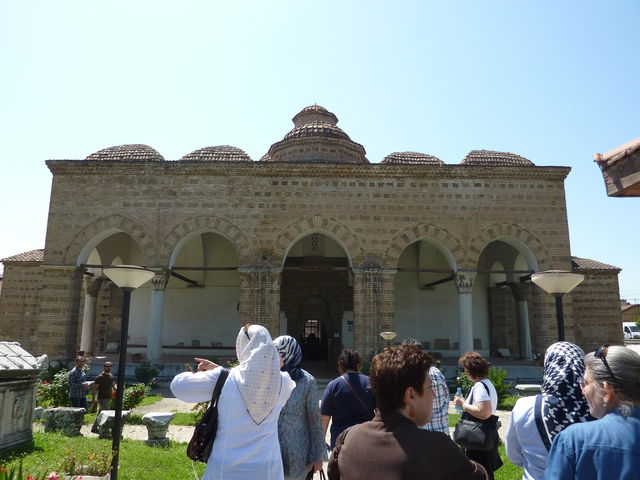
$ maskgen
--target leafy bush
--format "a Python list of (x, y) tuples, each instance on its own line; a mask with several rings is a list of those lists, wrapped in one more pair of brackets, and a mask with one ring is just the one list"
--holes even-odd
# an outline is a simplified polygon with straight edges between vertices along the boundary
[(46, 408), (62, 406), (70, 406), (68, 379), (68, 371), (62, 370), (55, 374), (51, 382), (46, 381), (42, 381), (37, 392), (37, 405)]
[(519, 397), (511, 395), (507, 395), (500, 401), (498, 405), (498, 409), (502, 410), (506, 410), (510, 411), (514, 409), (515, 404)]
[(488, 377), (493, 384), (497, 392), (498, 396), (498, 401), (499, 403), (508, 395), (511, 388), (512, 384), (505, 381), (506, 380), (507, 370), (495, 367), (490, 367)]
[(159, 372), (159, 370), (151, 365), (151, 363), (147, 362), (142, 362), (135, 370), (135, 376), (138, 382), (142, 383), (146, 385), (151, 385), (154, 381)]
[(49, 382), (53, 381), (56, 374), (62, 371), (69, 371), (70, 369), (67, 364), (63, 360), (58, 360), (55, 365), (51, 364), (48, 367), (40, 376), (41, 380)]
[[(123, 398), (123, 410), (130, 410), (140, 404), (144, 397), (150, 393), (151, 388), (143, 383), (140, 383), (125, 387)], [(111, 408), (115, 410), (115, 400), (117, 391), (115, 388), (112, 395)]]

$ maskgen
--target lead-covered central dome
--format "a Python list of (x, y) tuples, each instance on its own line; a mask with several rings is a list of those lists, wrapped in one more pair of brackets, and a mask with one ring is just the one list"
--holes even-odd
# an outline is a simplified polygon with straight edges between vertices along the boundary
[(267, 154), (262, 157), (261, 161), (279, 162), (338, 163), (369, 163), (365, 156), (366, 152), (363, 146), (353, 141), (343, 130), (336, 126), (338, 119), (333, 113), (318, 105), (313, 105), (304, 108), (293, 117), (294, 128), (286, 134), (283, 140), (272, 145)]

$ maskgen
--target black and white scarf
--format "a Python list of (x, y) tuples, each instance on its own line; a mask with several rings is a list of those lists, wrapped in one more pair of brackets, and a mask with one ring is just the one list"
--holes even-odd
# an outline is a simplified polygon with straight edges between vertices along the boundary
[(554, 437), (569, 425), (590, 420), (591, 418), (587, 401), (580, 388), (579, 381), (585, 374), (584, 352), (579, 346), (569, 342), (558, 342), (551, 345), (546, 352), (544, 362), (544, 373), (540, 396), (535, 401), (535, 416), (537, 426), (544, 444), (549, 449)]

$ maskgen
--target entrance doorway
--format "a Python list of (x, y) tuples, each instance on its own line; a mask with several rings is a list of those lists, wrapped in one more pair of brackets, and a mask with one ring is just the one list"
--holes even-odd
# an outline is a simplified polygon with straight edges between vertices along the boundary
[(290, 249), (283, 268), (281, 293), (281, 320), (284, 316), (281, 333), (285, 332), (298, 340), (302, 348), (304, 361), (335, 361), (342, 347), (342, 325), (345, 312), (353, 312), (353, 289), (348, 257), (340, 245), (331, 238), (319, 233), (313, 233), (297, 241)]

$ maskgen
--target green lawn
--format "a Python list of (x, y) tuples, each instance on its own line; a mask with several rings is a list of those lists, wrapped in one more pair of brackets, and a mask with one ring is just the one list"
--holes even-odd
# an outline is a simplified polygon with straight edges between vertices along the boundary
[[(33, 441), (17, 449), (0, 454), (0, 464), (15, 462), (22, 455), (25, 475), (30, 473), (55, 470), (59, 473), (62, 463), (70, 464), (73, 459), (78, 465), (109, 465), (108, 457), (110, 453), (111, 441), (102, 439), (81, 437), (69, 438), (59, 434), (35, 432)], [(121, 445), (119, 479), (126, 480), (185, 480), (199, 478), (204, 471), (204, 464), (195, 464), (186, 457), (186, 444), (172, 442), (165, 448), (147, 446), (141, 441), (123, 439)]]
[[(25, 474), (53, 470), (59, 472), (64, 464), (88, 465), (108, 469), (111, 441), (95, 438), (81, 437), (69, 438), (56, 433), (34, 432), (34, 440), (26, 445), (12, 451), (0, 453), (0, 465), (15, 462), (22, 456)], [(148, 447), (141, 441), (123, 439), (121, 445), (119, 476), (120, 480), (183, 480), (198, 479), (204, 471), (204, 464), (195, 464), (186, 457), (186, 443), (170, 442), (168, 448)], [(522, 476), (522, 469), (510, 463), (506, 457), (503, 444), (499, 451), (505, 465), (495, 472), (495, 480), (520, 480)], [(191, 424), (193, 415), (189, 413), (177, 413), (174, 424)], [(459, 416), (450, 414), (450, 424), (454, 425)], [(84, 472), (87, 474), (100, 472)]]

